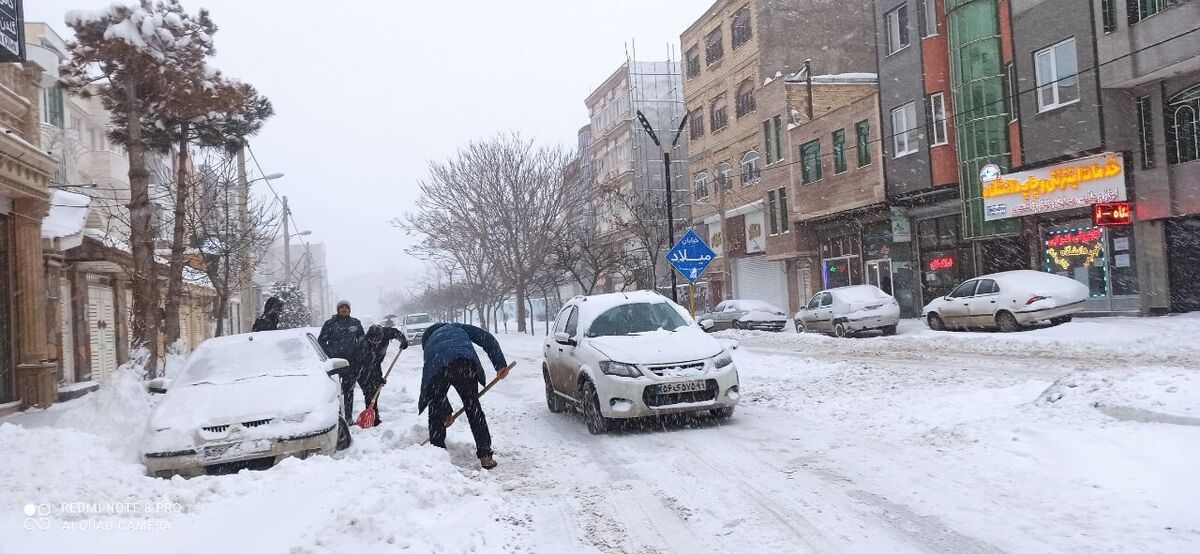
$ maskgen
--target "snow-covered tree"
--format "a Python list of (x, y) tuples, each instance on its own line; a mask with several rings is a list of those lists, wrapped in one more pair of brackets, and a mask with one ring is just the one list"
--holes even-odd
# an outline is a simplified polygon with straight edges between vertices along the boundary
[(283, 303), (283, 308), (279, 320), (279, 329), (290, 329), (311, 326), (311, 313), (308, 308), (307, 299), (297, 283), (276, 282), (272, 287), (271, 295), (280, 299)]

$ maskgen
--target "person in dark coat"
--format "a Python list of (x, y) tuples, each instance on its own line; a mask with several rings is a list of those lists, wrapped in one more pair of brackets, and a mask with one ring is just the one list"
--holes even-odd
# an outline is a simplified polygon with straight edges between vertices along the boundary
[[(408, 346), (407, 339), (399, 329), (382, 327), (378, 325), (372, 325), (368, 330), (364, 338), (359, 344), (355, 352), (354, 363), (358, 368), (357, 382), (363, 393), (365, 403), (369, 403), (386, 381), (383, 374), (382, 366), (390, 340), (396, 340), (400, 341), (400, 349), (404, 351)], [(377, 402), (374, 425), (380, 425), (379, 407)]]
[(490, 433), (479, 399), (479, 386), (485, 384), (485, 372), (475, 352), (474, 345), (482, 346), (500, 379), (508, 373), (507, 362), (498, 342), (493, 335), (483, 329), (471, 325), (455, 323), (437, 323), (425, 330), (422, 337), (424, 363), (418, 412), (429, 409), (428, 418), (430, 443), (445, 449), (446, 424), (453, 411), (447, 395), (451, 386), (456, 390), (463, 404), (474, 438), (478, 457), (484, 469), (492, 469), (497, 465), (493, 458)]
[(344, 414), (347, 421), (353, 421), (353, 392), (359, 368), (355, 364), (355, 351), (365, 332), (360, 321), (350, 316), (351, 308), (349, 301), (342, 300), (337, 303), (337, 313), (323, 324), (317, 341), (329, 358), (344, 358), (351, 364), (340, 373), (344, 406)]
[(278, 297), (272, 296), (266, 300), (264, 309), (262, 315), (255, 320), (252, 330), (253, 332), (268, 331), (273, 331), (278, 329), (279, 320), (283, 307), (283, 302)]

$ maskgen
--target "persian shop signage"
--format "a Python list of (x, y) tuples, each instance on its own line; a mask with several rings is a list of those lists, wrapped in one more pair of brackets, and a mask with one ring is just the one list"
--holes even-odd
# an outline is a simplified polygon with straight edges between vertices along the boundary
[(20, 62), (25, 60), (25, 40), (23, 24), (22, 0), (0, 0), (0, 62)]
[(1122, 155), (1113, 153), (1105, 153), (1038, 169), (1005, 175), (988, 175), (986, 180), (981, 179), (985, 219), (989, 221), (1056, 211), (1090, 207), (1095, 204), (1127, 200)]
[(954, 257), (944, 257), (934, 258), (928, 262), (929, 271), (935, 271), (945, 269), (951, 269), (954, 265)]
[(1100, 203), (1093, 206), (1093, 224), (1100, 226), (1118, 226), (1127, 225), (1132, 222), (1132, 209), (1129, 202), (1125, 201), (1119, 202)]
[(1047, 260), (1054, 270), (1067, 270), (1074, 267), (1090, 267), (1101, 254), (1103, 250), (1103, 230), (1097, 227), (1083, 229), (1052, 234), (1046, 241), (1046, 252)]

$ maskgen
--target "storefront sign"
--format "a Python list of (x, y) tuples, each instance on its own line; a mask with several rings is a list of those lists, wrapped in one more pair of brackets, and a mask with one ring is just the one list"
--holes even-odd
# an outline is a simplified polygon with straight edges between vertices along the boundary
[(1103, 230), (1097, 227), (1052, 234), (1045, 242), (1047, 262), (1055, 270), (1066, 270), (1079, 267), (1090, 267), (1103, 252)]
[(893, 209), (890, 216), (892, 241), (898, 243), (911, 242), (912, 233), (910, 220), (904, 212)]
[(1129, 225), (1132, 220), (1132, 210), (1129, 202), (1118, 202), (1100, 203), (1093, 206), (1093, 224), (1101, 226), (1114, 226)]
[(929, 261), (928, 266), (930, 271), (935, 271), (945, 269), (951, 269), (954, 265), (954, 257), (941, 257), (939, 258), (935, 258)]
[(0, 0), (0, 62), (20, 62), (25, 60), (25, 42), (22, 0)]
[(1000, 176), (982, 185), (985, 220), (989, 221), (1056, 211), (1088, 207), (1096, 204), (1127, 200), (1123, 162), (1120, 154), (1106, 153), (1039, 169)]

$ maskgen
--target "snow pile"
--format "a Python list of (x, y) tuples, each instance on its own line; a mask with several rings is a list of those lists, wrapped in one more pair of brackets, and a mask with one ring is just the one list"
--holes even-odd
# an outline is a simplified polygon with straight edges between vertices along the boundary
[(1123, 420), (1134, 421), (1200, 425), (1200, 371), (1189, 369), (1156, 369), (1143, 368), (1074, 372), (1058, 380), (1044, 391), (1036, 401), (1038, 405), (1062, 410), (1091, 406), (1110, 416)]
[(54, 189), (51, 194), (51, 206), (48, 215), (42, 220), (41, 234), (42, 238), (53, 239), (75, 235), (82, 233), (85, 225), (89, 205), (91, 200), (88, 196), (59, 189)]
[(136, 463), (140, 461), (137, 439), (142, 436), (149, 415), (153, 407), (151, 397), (145, 386), (146, 372), (144, 368), (148, 353), (142, 349), (134, 353), (133, 359), (115, 370), (108, 381), (97, 391), (72, 402), (69, 409), (63, 410), (54, 425), (61, 429), (71, 429), (92, 435), (98, 439), (119, 459)]

